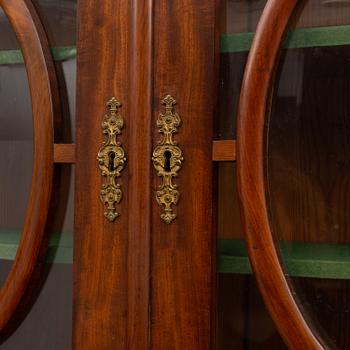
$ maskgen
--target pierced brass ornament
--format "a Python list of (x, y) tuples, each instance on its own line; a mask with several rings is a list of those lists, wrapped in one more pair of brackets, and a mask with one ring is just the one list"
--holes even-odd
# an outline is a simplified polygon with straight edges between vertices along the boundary
[(160, 113), (157, 122), (158, 132), (164, 135), (162, 139), (154, 150), (152, 160), (158, 176), (162, 178), (162, 183), (156, 193), (156, 198), (159, 205), (164, 208), (161, 218), (169, 225), (177, 216), (173, 210), (173, 206), (178, 204), (180, 193), (176, 184), (173, 184), (173, 178), (178, 176), (178, 173), (182, 166), (183, 158), (181, 150), (173, 139), (173, 135), (178, 132), (178, 129), (181, 123), (181, 119), (177, 113), (173, 111), (177, 102), (172, 96), (168, 95), (162, 100), (162, 104), (165, 105), (165, 113)]
[(102, 133), (107, 136), (107, 140), (103, 144), (98, 153), (97, 160), (102, 176), (106, 178), (106, 183), (103, 184), (100, 193), (100, 199), (107, 207), (104, 214), (108, 221), (112, 222), (120, 215), (116, 210), (116, 204), (118, 204), (122, 201), (123, 193), (120, 184), (116, 183), (116, 179), (121, 176), (121, 173), (125, 166), (126, 162), (126, 158), (125, 151), (117, 140), (117, 135), (121, 135), (124, 124), (124, 121), (118, 111), (122, 104), (113, 96), (107, 103), (107, 107), (109, 108), (109, 114), (105, 115), (102, 124)]

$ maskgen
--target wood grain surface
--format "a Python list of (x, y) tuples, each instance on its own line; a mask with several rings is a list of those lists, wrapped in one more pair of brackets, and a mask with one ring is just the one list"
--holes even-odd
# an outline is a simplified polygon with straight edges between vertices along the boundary
[(57, 163), (63, 163), (74, 164), (76, 160), (75, 157), (75, 144), (54, 144), (54, 162)]
[[(74, 252), (74, 326), (73, 343), (75, 349), (147, 349), (149, 340), (149, 284), (151, 173), (151, 89), (152, 55), (151, 51), (152, 37), (152, 1), (108, 1), (84, 0), (79, 2), (78, 15), (79, 29), (78, 33), (77, 132), (76, 167), (76, 214)], [(103, 214), (105, 209), (99, 198), (102, 182), (102, 178), (96, 162), (97, 153), (104, 138), (102, 133), (101, 124), (106, 111), (106, 102), (113, 96), (123, 103), (120, 112), (125, 122), (123, 132), (118, 138), (126, 151), (129, 160), (119, 180), (125, 194), (118, 208), (120, 215), (113, 223), (107, 221)]]
[(156, 121), (160, 112), (164, 110), (161, 101), (168, 93), (178, 101), (175, 110), (182, 118), (182, 124), (174, 138), (183, 151), (185, 160), (176, 180), (181, 197), (175, 209), (178, 217), (169, 226), (160, 219), (160, 209), (155, 197), (155, 192), (161, 182), (153, 171), (152, 212), (152, 251), (151, 338), (150, 349), (211, 349), (215, 324), (210, 320), (215, 320), (213, 297), (215, 293), (215, 256), (213, 250), (216, 245), (212, 227), (213, 200), (212, 195), (212, 178), (213, 174), (212, 149), (214, 107), (216, 103), (215, 66), (215, 19), (216, 5), (214, 1), (204, 0), (176, 0), (155, 2), (154, 48), (154, 107), (152, 123), (153, 145), (155, 146), (159, 138)]
[(218, 141), (213, 141), (213, 151), (212, 160), (218, 162), (224, 162), (228, 161), (232, 162), (236, 160), (236, 140), (216, 140)]

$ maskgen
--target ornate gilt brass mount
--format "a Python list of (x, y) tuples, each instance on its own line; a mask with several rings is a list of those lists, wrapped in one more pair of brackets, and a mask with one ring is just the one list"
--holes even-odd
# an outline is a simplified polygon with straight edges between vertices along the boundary
[(112, 222), (120, 215), (116, 210), (116, 204), (118, 204), (122, 201), (123, 193), (120, 184), (116, 183), (117, 178), (121, 176), (121, 173), (125, 166), (126, 160), (125, 151), (117, 140), (117, 135), (121, 134), (124, 125), (124, 121), (118, 111), (122, 104), (113, 96), (107, 103), (107, 107), (109, 108), (109, 114), (105, 115), (102, 124), (102, 133), (107, 136), (107, 140), (103, 144), (98, 153), (97, 160), (103, 177), (106, 178), (106, 182), (102, 186), (100, 193), (100, 199), (106, 206), (106, 210), (104, 214), (108, 221)]
[(164, 208), (161, 217), (168, 225), (177, 217), (173, 210), (173, 206), (178, 204), (180, 193), (176, 184), (173, 184), (173, 178), (177, 177), (178, 173), (182, 166), (183, 158), (181, 149), (177, 146), (175, 141), (173, 141), (173, 135), (178, 132), (178, 129), (181, 123), (181, 120), (179, 116), (174, 110), (174, 106), (177, 102), (172, 96), (168, 95), (163, 99), (162, 103), (165, 107), (165, 113), (160, 113), (157, 122), (158, 132), (164, 135), (162, 139), (154, 150), (152, 160), (158, 176), (162, 178), (162, 183), (156, 193), (156, 197), (158, 204)]

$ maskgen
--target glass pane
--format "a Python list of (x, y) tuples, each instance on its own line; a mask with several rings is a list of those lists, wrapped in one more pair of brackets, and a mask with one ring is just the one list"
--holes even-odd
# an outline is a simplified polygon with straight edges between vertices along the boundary
[(77, 0), (32, 0), (38, 10), (46, 32), (49, 38), (50, 43), (52, 47), (75, 46), (76, 42), (76, 14)]
[(316, 328), (331, 348), (350, 349), (350, 243), (350, 195), (348, 191), (350, 174), (350, 37), (344, 36), (350, 22), (350, 1), (308, 1), (296, 21), (296, 27), (313, 26), (321, 21), (323, 25), (330, 26), (319, 29), (316, 36), (314, 31), (305, 29), (303, 44), (290, 47), (291, 39), (287, 44), (280, 62), (273, 102), (273, 110), (266, 127), (267, 156), (266, 163), (270, 216), (274, 234), (279, 243), (286, 271), (295, 290), (306, 318), (310, 320), (310, 326)]
[(266, 0), (250, 1), (252, 0), (227, 0), (220, 2), (221, 6), (219, 22), (220, 30), (220, 76), (219, 99), (219, 113), (216, 121), (216, 139), (232, 139), (236, 137), (236, 121), (240, 89), (243, 77), (244, 70), (252, 37), (252, 32), (254, 32), (259, 18), (266, 3)]
[[(54, 350), (71, 349), (72, 335), (72, 291), (73, 287), (72, 274), (72, 256), (74, 209), (74, 167), (67, 165), (61, 165), (55, 164), (55, 205), (51, 215), (49, 231), (50, 238), (44, 273), (37, 285), (36, 292), (29, 306), (22, 316), (22, 322), (10, 337), (1, 344), (1, 349), (7, 350), (32, 349), (39, 350), (50, 349)], [(35, 6), (47, 33), (58, 76), (63, 118), (55, 122), (55, 143), (74, 143), (75, 119), (76, 37), (76, 0), (32, 0)], [(25, 80), (19, 81), (16, 86), (16, 70), (22, 71), (26, 80), (25, 69), (18, 45), (13, 43), (15, 36), (8, 23), (3, 20), (5, 16), (0, 16), (0, 82), (1, 114), (4, 120), (0, 129), (1, 137), (5, 140), (10, 135), (8, 126), (4, 127), (4, 122), (11, 123), (13, 129), (18, 135), (22, 128), (26, 131), (25, 135), (30, 134), (22, 119), (26, 117), (31, 123), (31, 109), (30, 100), (26, 104), (17, 97), (25, 90), (29, 99), (28, 90)], [(4, 280), (11, 266), (18, 243), (18, 235), (10, 243), (6, 237), (0, 237), (0, 286)], [(32, 147), (22, 147), (13, 166), (20, 173), (21, 177), (14, 190), (19, 191), (24, 185), (24, 177), (28, 171), (31, 176), (30, 165), (26, 164), (22, 158), (29, 152), (32, 158)], [(4, 219), (8, 220), (13, 209), (5, 211), (5, 201), (1, 197), (0, 210), (4, 210)], [(0, 153), (6, 158), (2, 164), (9, 164), (8, 151)], [(18, 211), (23, 202), (17, 198), (16, 202)], [(5, 189), (10, 192), (10, 186), (6, 184)], [(14, 201), (13, 193), (14, 189), (12, 184), (11, 193)], [(27, 136), (18, 139), (30, 140)], [(6, 77), (1, 73), (6, 70)], [(17, 93), (11, 95), (11, 90)], [(9, 111), (5, 113), (3, 108)]]
[[(73, 248), (72, 250), (73, 234), (74, 179), (73, 174), (74, 169), (70, 166), (66, 165), (60, 168), (61, 179), (59, 184), (58, 203), (55, 210), (55, 215), (51, 231), (48, 251), (46, 257), (46, 264), (40, 280), (37, 284), (35, 293), (30, 302), (23, 311), (21, 322), (15, 331), (1, 346), (1, 350), (17, 350), (21, 349), (36, 350), (54, 350), (71, 349), (72, 333), (72, 291), (73, 287), (72, 278), (73, 267), (72, 262)], [(0, 263), (0, 284), (3, 283), (12, 264), (12, 260), (1, 258)], [(0, 240), (0, 247), (5, 245)]]
[[(238, 195), (236, 185), (236, 163), (222, 162), (217, 165), (217, 189), (218, 211), (217, 215), (218, 223), (218, 271), (219, 275), (218, 296), (218, 349), (222, 350), (231, 349), (242, 349), (277, 350), (286, 349), (262, 301), (254, 280), (245, 248), (238, 202)], [(246, 36), (239, 33), (249, 33), (254, 31), (266, 1), (229, 0), (221, 2), (220, 24), (221, 28), (221, 47), (219, 101), (219, 112), (216, 121), (216, 139), (234, 139), (236, 135), (236, 118), (241, 85), (249, 48), (246, 44)]]
[[(46, 271), (47, 275), (37, 300), (24, 320), (16, 331), (1, 346), (1, 350), (20, 350), (24, 349), (33, 350), (56, 350), (71, 349), (71, 341), (72, 319), (71, 310), (72, 288), (72, 265), (68, 264), (54, 264), (46, 266)], [(12, 262), (0, 260), (0, 279), (2, 280), (3, 274), (3, 270), (9, 268)]]
[(218, 339), (218, 348), (224, 350), (230, 349), (239, 350), (287, 350), (274, 325), (268, 313), (252, 276), (239, 274), (221, 274), (219, 278), (219, 294), (218, 317), (219, 330)]
[[(0, 244), (0, 258), (8, 258), (13, 259), (17, 250), (17, 242), (23, 230), (31, 185), (33, 156), (33, 130), (31, 110), (31, 102), (26, 72), (23, 64), (6, 64), (0, 64), (0, 117), (1, 121), (0, 134), (0, 162), (1, 166), (0, 179)], [(0, 50), (0, 62), (11, 56), (13, 50), (18, 50), (18, 43), (6, 16), (0, 7), (0, 46), (13, 49), (11, 50)], [(7, 270), (3, 277), (7, 277)]]
[[(220, 49), (221, 53), (220, 72), (220, 92), (219, 96), (220, 110), (216, 121), (217, 125), (215, 139), (231, 139), (236, 137), (236, 118), (241, 84), (248, 53), (253, 39), (257, 24), (267, 0), (226, 0), (221, 2), (221, 8), (219, 21), (220, 33)], [(290, 47), (301, 47), (349, 44), (350, 40), (350, 2), (346, 0), (310, 0), (303, 9), (302, 14), (295, 25), (296, 31), (290, 34), (290, 39), (285, 44)]]

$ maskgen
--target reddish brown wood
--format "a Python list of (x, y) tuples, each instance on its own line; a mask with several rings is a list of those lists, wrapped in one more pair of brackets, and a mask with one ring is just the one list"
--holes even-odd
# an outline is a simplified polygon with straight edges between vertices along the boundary
[(149, 304), (150, 292), (150, 273), (151, 231), (152, 226), (151, 215), (151, 206), (152, 194), (151, 187), (152, 179), (151, 158), (152, 148), (151, 137), (152, 133), (153, 63), (153, 0), (133, 0), (129, 1), (131, 14), (129, 49), (130, 58), (128, 69), (129, 75), (128, 95), (129, 117), (129, 158), (128, 167), (130, 171), (127, 214), (128, 218), (128, 251), (127, 270), (128, 278), (127, 283), (128, 305), (127, 334), (127, 349), (149, 349), (150, 326), (149, 322), (150, 308)]
[(152, 214), (152, 273), (151, 314), (151, 349), (212, 349), (212, 321), (215, 317), (212, 299), (215, 287), (213, 269), (215, 258), (213, 251), (215, 243), (212, 226), (212, 167), (212, 130), (215, 101), (215, 33), (215, 1), (207, 0), (174, 0), (155, 2), (154, 53), (154, 108), (152, 124), (154, 146), (159, 139), (156, 121), (160, 111), (164, 111), (161, 101), (167, 94), (171, 94), (178, 102), (175, 109), (182, 119), (182, 124), (178, 132), (174, 137), (184, 152), (184, 164), (175, 181), (182, 196), (175, 210), (178, 216), (169, 226), (160, 218), (161, 210), (155, 198), (155, 192), (161, 181), (153, 169)]
[(23, 0), (0, 0), (0, 4), (7, 16), (16, 34), (22, 50), (27, 71), (32, 103), (33, 126), (34, 134), (34, 154), (31, 189), (23, 232), (15, 260), (6, 280), (0, 291), (0, 326), (1, 336), (5, 331), (7, 325), (21, 305), (21, 301), (25, 298), (30, 285), (35, 283), (38, 264), (43, 261), (46, 246), (45, 231), (45, 226), (49, 208), (51, 196), (53, 172), (53, 122), (55, 114), (59, 112), (59, 104), (54, 66), (51, 57), (48, 43), (43, 29), (31, 1)]
[(231, 162), (236, 160), (236, 141), (234, 140), (221, 140), (217, 141), (213, 141), (213, 145), (212, 160), (215, 161), (231, 161)]
[[(73, 340), (75, 349), (147, 349), (149, 341), (149, 258), (150, 254), (151, 148), (151, 111), (152, 33), (152, 1), (81, 0), (79, 6), (77, 109), (76, 191), (76, 217), (74, 251), (74, 331)], [(127, 152), (128, 163), (119, 180), (125, 194), (118, 208), (120, 215), (112, 224), (103, 215), (105, 209), (99, 198), (102, 182), (102, 178), (96, 162), (96, 156), (103, 139), (101, 123), (106, 112), (106, 103), (113, 95), (124, 104), (120, 111), (125, 121), (125, 126), (119, 140)]]
[(65, 163), (74, 164), (75, 162), (75, 144), (54, 144), (54, 162), (57, 163)]
[(264, 140), (264, 131), (266, 114), (269, 113), (269, 105), (275, 70), (282, 41), (290, 19), (297, 5), (297, 0), (270, 0), (267, 4), (258, 26), (247, 64), (241, 94), (238, 123), (237, 155), (238, 183), (243, 221), (250, 260), (261, 292), (268, 308), (278, 328), (289, 348), (294, 349), (325, 349), (316, 333), (306, 321), (306, 316), (301, 313), (300, 307), (294, 297), (284, 273), (272, 235), (266, 201), (266, 186), (264, 180), (264, 157), (265, 153)]

